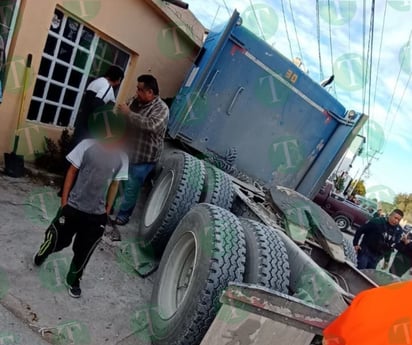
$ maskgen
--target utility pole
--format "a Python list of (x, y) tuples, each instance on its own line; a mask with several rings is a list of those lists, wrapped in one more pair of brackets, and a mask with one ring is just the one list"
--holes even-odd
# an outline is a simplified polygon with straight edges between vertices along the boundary
[(365, 167), (362, 171), (358, 178), (353, 180), (353, 181), (357, 183), (353, 185), (351, 189), (350, 187), (347, 194), (349, 195), (354, 192), (353, 191), (356, 186), (356, 185), (362, 178), (371, 166), (373, 159), (379, 159), (375, 157), (378, 153), (382, 153), (376, 150), (373, 150), (373, 154), (371, 155), (369, 160)]

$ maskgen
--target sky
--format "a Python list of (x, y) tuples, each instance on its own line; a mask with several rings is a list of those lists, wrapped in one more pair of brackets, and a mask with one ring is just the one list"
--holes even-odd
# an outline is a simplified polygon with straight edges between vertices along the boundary
[[(336, 81), (327, 89), (348, 109), (352, 109), (369, 115), (369, 123), (363, 127), (362, 133), (367, 139), (367, 146), (362, 157), (358, 157), (349, 173), (354, 178), (360, 177), (365, 180), (366, 187), (380, 199), (387, 199), (386, 195), (401, 193), (412, 193), (412, 181), (409, 177), (412, 171), (411, 155), (412, 151), (412, 84), (411, 80), (412, 64), (412, 49), (410, 45), (412, 29), (412, 0), (376, 1), (375, 8), (371, 10), (371, 1), (365, 1), (367, 8), (363, 7), (364, 0), (319, 0), (315, 1), (269, 0), (184, 0), (189, 4), (189, 8), (197, 17), (205, 27), (211, 30), (228, 21), (232, 12), (236, 9), (241, 15), (244, 25), (289, 59), (300, 57), (312, 79), (319, 82), (333, 74)], [(370, 160), (370, 168), (364, 170)]]

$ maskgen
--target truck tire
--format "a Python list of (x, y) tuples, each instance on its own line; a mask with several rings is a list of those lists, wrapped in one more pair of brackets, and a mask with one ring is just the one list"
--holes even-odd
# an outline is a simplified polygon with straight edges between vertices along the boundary
[(212, 322), (220, 306), (219, 301), (222, 292), (227, 286), (229, 282), (242, 282), (245, 266), (246, 245), (242, 227), (238, 218), (228, 211), (210, 204), (199, 204), (192, 208), (181, 221), (169, 240), (162, 257), (151, 297), (150, 321), (152, 329), (152, 343), (156, 345), (188, 345), (199, 344)]
[(335, 217), (334, 220), (336, 223), (338, 227), (341, 231), (344, 231), (348, 229), (351, 224), (351, 223), (348, 217), (341, 215), (339, 215)]
[(283, 293), (288, 294), (289, 288), (290, 271), (287, 250), (282, 240), (274, 230), (264, 224), (248, 219), (241, 219), (241, 223), (244, 230), (246, 242), (246, 261), (244, 282), (247, 283), (260, 285), (277, 291)]
[(151, 246), (157, 255), (161, 254), (168, 240), (178, 223), (194, 204), (198, 203), (203, 187), (205, 176), (205, 168), (203, 162), (190, 155), (183, 152), (178, 152), (173, 154), (165, 160), (163, 170), (150, 193), (142, 213), (140, 226), (138, 232), (138, 236), (140, 243), (143, 247)]
[(234, 196), (234, 191), (233, 187), (232, 182), (228, 175), (222, 171), (216, 168), (209, 164), (206, 164), (206, 176), (205, 183), (202, 195), (200, 202), (212, 204), (221, 207), (225, 209), (230, 210), (233, 202)]
[(344, 253), (346, 258), (350, 261), (356, 266), (357, 264), (357, 254), (355, 250), (351, 241), (345, 237), (343, 239), (343, 247)]

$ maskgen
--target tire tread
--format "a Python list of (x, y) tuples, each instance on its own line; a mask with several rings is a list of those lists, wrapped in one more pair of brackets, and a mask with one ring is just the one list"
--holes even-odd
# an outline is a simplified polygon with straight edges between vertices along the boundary
[[(283, 293), (288, 294), (290, 278), (290, 270), (287, 251), (281, 237), (277, 234), (275, 230), (263, 224), (253, 220), (243, 218), (241, 221), (244, 231), (248, 231), (253, 236), (246, 236), (247, 239), (256, 241), (257, 253), (248, 253), (247, 257), (250, 261), (250, 267), (247, 263), (249, 270), (254, 270), (254, 273), (257, 274), (257, 281), (247, 281), (253, 279), (245, 275), (245, 282), (257, 284), (277, 291)], [(251, 255), (255, 255), (255, 258), (250, 258)]]
[[(153, 339), (153, 343), (157, 345), (188, 345), (199, 344), (215, 317), (220, 305), (219, 299), (223, 290), (227, 287), (229, 282), (242, 282), (244, 273), (246, 257), (246, 246), (245, 239), (242, 227), (236, 216), (224, 209), (214, 205), (202, 203), (196, 206), (191, 210), (200, 209), (207, 214), (210, 220), (213, 242), (214, 243), (206, 244), (211, 246), (210, 251), (211, 255), (210, 260), (206, 263), (198, 263), (209, 265), (208, 275), (200, 292), (196, 297), (197, 301), (195, 310), (187, 311), (179, 329), (179, 334), (171, 339)], [(177, 228), (174, 236), (178, 235), (179, 228)]]
[(181, 151), (184, 161), (183, 172), (174, 198), (163, 220), (161, 225), (157, 230), (150, 242), (153, 248), (162, 250), (166, 245), (167, 242), (178, 223), (190, 209), (194, 205), (199, 202), (200, 197), (202, 190), (206, 172), (203, 162), (192, 156)]

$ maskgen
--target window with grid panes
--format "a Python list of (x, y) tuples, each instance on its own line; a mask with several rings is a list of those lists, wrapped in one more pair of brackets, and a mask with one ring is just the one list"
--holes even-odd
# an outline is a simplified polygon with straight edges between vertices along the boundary
[(75, 19), (56, 9), (52, 20), (44, 50), (27, 118), (31, 120), (63, 127), (70, 126), (74, 124), (83, 93), (89, 82), (97, 77), (102, 76), (110, 65), (114, 64), (126, 69), (130, 55), (113, 44), (102, 39), (98, 34)]

